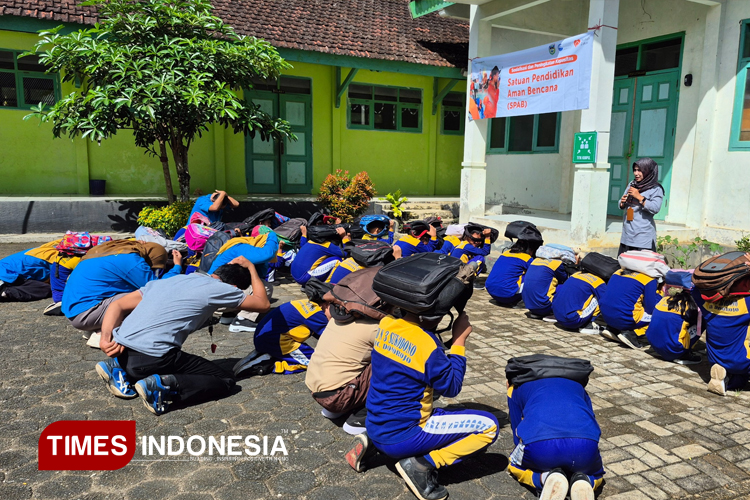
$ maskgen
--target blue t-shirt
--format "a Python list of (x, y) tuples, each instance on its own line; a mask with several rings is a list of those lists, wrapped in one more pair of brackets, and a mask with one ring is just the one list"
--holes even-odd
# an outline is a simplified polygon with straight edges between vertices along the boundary
[[(213, 274), (217, 268), (230, 262), (237, 257), (242, 256), (257, 266), (261, 266), (274, 258), (279, 248), (278, 236), (273, 232), (269, 232), (265, 243), (263, 247), (258, 247), (245, 243), (240, 243), (230, 247), (217, 255), (210, 268), (207, 274)], [(258, 270), (260, 277), (265, 275), (260, 267)]]
[(213, 223), (221, 220), (224, 211), (223, 207), (217, 211), (209, 211), (209, 208), (213, 205), (213, 201), (211, 201), (211, 194), (198, 197), (195, 203), (186, 223), (189, 223), (190, 219), (195, 212), (199, 212), (206, 217)]
[(730, 373), (747, 374), (750, 370), (750, 346), (746, 343), (747, 336), (750, 329), (750, 312), (748, 306), (748, 299), (743, 297), (735, 300), (730, 298), (717, 302), (705, 302), (696, 300), (703, 312), (703, 320), (706, 325), (706, 342), (709, 364), (718, 363)]
[(402, 258), (407, 257), (416, 253), (432, 252), (436, 250), (437, 246), (437, 238), (433, 237), (426, 243), (422, 242), (421, 240), (410, 235), (407, 235), (400, 238), (393, 246), (400, 246), (402, 253)]
[(607, 284), (607, 293), (600, 302), (601, 313), (607, 325), (619, 330), (632, 330), (638, 328), (641, 322), (645, 323), (650, 322), (652, 314), (656, 305), (663, 297), (657, 292), (658, 283), (657, 279), (638, 272), (632, 272), (621, 269), (613, 274)]
[(363, 269), (352, 257), (336, 263), (335, 267), (331, 271), (328, 277), (325, 281), (329, 283), (336, 284), (340, 282), (343, 278), (356, 271)]
[(539, 258), (535, 258), (531, 263), (523, 279), (523, 286), (522, 297), (526, 308), (530, 310), (532, 314), (537, 313), (549, 314), (557, 287), (561, 283), (565, 282), (568, 276), (562, 261), (554, 259), (551, 260)]
[[(83, 260), (78, 264), (68, 279), (62, 299), (62, 312), (67, 318), (71, 319), (97, 305), (104, 300), (117, 294), (132, 292), (144, 286), (150, 281), (157, 279), (156, 275), (143, 258), (137, 254), (118, 254)], [(162, 277), (166, 278), (181, 274), (181, 266), (175, 266)]]
[(316, 269), (324, 262), (330, 258), (336, 258), (343, 261), (347, 257), (343, 249), (339, 246), (329, 241), (321, 244), (309, 240), (302, 236), (300, 249), (290, 267), (290, 270), (293, 278), (297, 283), (304, 284), (309, 278), (308, 273)]
[[(304, 342), (312, 335), (318, 338), (322, 334), (328, 323), (328, 319), (319, 305), (306, 299), (292, 301), (283, 304), (269, 312), (258, 324), (254, 336), (254, 344), (257, 351), (277, 356), (284, 355), (298, 348), (300, 343)], [(291, 337), (282, 340), (282, 334)]]
[(486, 281), (485, 286), (489, 294), (496, 300), (509, 299), (514, 301), (521, 292), (524, 276), (532, 259), (530, 255), (523, 253), (512, 253), (506, 250), (496, 261)]
[(517, 446), (520, 442), (527, 444), (544, 440), (566, 438), (590, 439), (598, 442), (601, 434), (590, 399), (584, 388), (580, 383), (565, 378), (546, 378), (525, 383), (517, 387), (512, 386), (508, 391), (508, 400), (509, 416), (514, 441)]
[(677, 308), (670, 310), (668, 305), (669, 297), (664, 297), (656, 306), (653, 312), (650, 324), (646, 332), (647, 339), (656, 352), (665, 360), (671, 361), (680, 357), (699, 339), (695, 324), (690, 324), (685, 321)]
[(0, 260), (0, 281), (7, 283), (12, 283), (20, 277), (26, 279), (41, 281), (45, 281), (49, 279), (51, 265), (48, 261), (25, 254), (34, 249), (28, 249), (8, 256)]
[(565, 328), (579, 328), (600, 314), (599, 304), (607, 291), (607, 285), (598, 277), (589, 273), (577, 272), (568, 278), (564, 283), (557, 287), (552, 306), (553, 313), (557, 321)]

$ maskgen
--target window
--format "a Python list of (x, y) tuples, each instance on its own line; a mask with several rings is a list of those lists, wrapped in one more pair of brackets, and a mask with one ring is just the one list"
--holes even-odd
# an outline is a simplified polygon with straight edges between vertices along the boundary
[(742, 21), (741, 28), (738, 67), (737, 75), (734, 107), (732, 119), (732, 127), (730, 139), (730, 150), (750, 150), (750, 19)]
[(441, 118), (441, 133), (447, 135), (464, 135), (464, 126), (466, 118), (466, 112), (465, 108), (466, 96), (464, 93), (454, 92), (449, 92), (443, 99), (442, 103)]
[(544, 114), (496, 118), (491, 119), (489, 126), (487, 152), (489, 154), (520, 153), (557, 153), (559, 145), (560, 113), (548, 113)]
[(673, 35), (666, 38), (660, 38), (652, 41), (642, 42), (618, 48), (616, 52), (615, 63), (615, 77), (628, 76), (634, 73), (643, 74), (650, 72), (679, 68), (683, 39), (681, 35)]
[(44, 73), (46, 69), (45, 65), (40, 64), (37, 56), (18, 57), (24, 52), (16, 51), (0, 50), (0, 107), (13, 108), (28, 108), (41, 102), (50, 105), (54, 104), (59, 97), (59, 85), (56, 76)]
[(348, 127), (353, 129), (386, 130), (406, 132), (421, 132), (421, 117), (422, 95), (421, 89), (415, 89), (355, 84), (350, 84), (348, 88)]

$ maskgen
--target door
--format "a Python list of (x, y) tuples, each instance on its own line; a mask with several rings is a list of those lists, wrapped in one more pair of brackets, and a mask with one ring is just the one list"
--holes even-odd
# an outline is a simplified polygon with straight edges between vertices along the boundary
[(610, 144), (609, 163), (611, 164), (608, 206), (608, 215), (621, 215), (619, 200), (628, 184), (633, 180), (631, 165), (634, 161), (643, 157), (651, 157), (659, 166), (659, 181), (665, 189), (665, 198), (660, 212), (654, 217), (662, 221), (668, 213), (672, 163), (674, 154), (675, 135), (679, 85), (679, 71), (670, 71), (656, 74), (616, 80), (614, 88), (613, 104), (610, 131)]
[(310, 83), (309, 79), (282, 77), (278, 82), (259, 82), (248, 95), (253, 102), (259, 105), (263, 112), (282, 118), (290, 123), (292, 133), (298, 138), (294, 141), (286, 138), (281, 141), (271, 139), (264, 141), (258, 133), (254, 138), (246, 137), (246, 178), (248, 193), (273, 194), (309, 194), (312, 189), (312, 121)]

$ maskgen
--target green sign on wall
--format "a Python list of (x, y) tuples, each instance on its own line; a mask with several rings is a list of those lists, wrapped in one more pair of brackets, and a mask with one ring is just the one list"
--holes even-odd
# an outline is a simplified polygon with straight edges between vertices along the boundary
[(596, 163), (597, 137), (597, 132), (582, 132), (574, 134), (574, 145), (572, 162), (575, 164), (580, 163)]

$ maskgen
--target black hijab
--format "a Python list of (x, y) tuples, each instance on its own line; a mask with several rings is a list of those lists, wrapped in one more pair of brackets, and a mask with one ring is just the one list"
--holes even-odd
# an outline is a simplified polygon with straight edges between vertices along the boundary
[(641, 193), (659, 186), (664, 192), (664, 189), (658, 181), (658, 165), (654, 160), (648, 157), (644, 157), (633, 163), (632, 167), (635, 169), (636, 165), (643, 174), (643, 179), (639, 182), (634, 180), (629, 184), (636, 189)]

